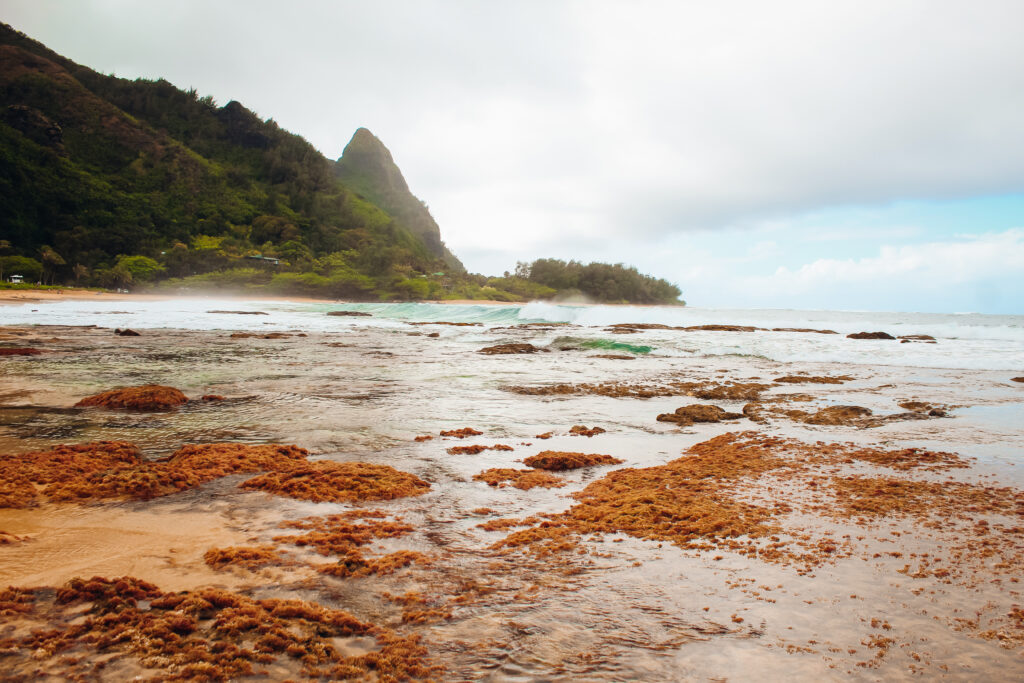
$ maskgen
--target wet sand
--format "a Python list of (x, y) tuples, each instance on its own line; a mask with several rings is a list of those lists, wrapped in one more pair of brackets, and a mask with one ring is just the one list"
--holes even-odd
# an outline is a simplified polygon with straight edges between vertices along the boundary
[[(1002, 372), (772, 362), (761, 358), (673, 352), (658, 343), (669, 331), (636, 332), (628, 342), (656, 347), (625, 362), (565, 339), (611, 339), (603, 328), (400, 326), (352, 326), (337, 332), (267, 338), (230, 338), (230, 331), (143, 330), (141, 337), (117, 337), (109, 329), (36, 326), (0, 329), (0, 345), (40, 348), (40, 355), (0, 358), (0, 453), (4, 456), (109, 439), (134, 443), (149, 461), (170, 455), (187, 443), (294, 444), (309, 451), (309, 461), (387, 465), (429, 482), (430, 490), (390, 500), (320, 503), (242, 486), (252, 474), (226, 476), (153, 500), (105, 499), (0, 511), (0, 584), (58, 588), (74, 578), (133, 576), (168, 592), (217, 588), (256, 598), (294, 598), (340, 610), (403, 636), (421, 635), (432, 678), (451, 680), (747, 680), (852, 677), (865, 680), (927, 678), (1014, 680), (1024, 674), (1024, 619), (1020, 583), (1024, 554), (1024, 434), (1019, 428), (1024, 389)], [(16, 645), (31, 628), (65, 628), (89, 603), (62, 613), (39, 592), (34, 613), (0, 612), (0, 638), (11, 638), (6, 663), (14, 673), (78, 671), (90, 661), (111, 659), (108, 677), (167, 674), (127, 645), (100, 653), (78, 643), (70, 665), (59, 651), (37, 660)], [(191, 402), (171, 412), (143, 413), (73, 407), (84, 397), (114, 388), (152, 383), (175, 386), (193, 400), (213, 393), (224, 400)], [(525, 459), (550, 451), (533, 463), (558, 463), (553, 470), (533, 470), (561, 485), (521, 487), (476, 478), (488, 470), (527, 470)], [(209, 550), (263, 547), (271, 564), (207, 564)], [(308, 677), (284, 654), (269, 666), (270, 677)], [(539, 352), (491, 356), (477, 351), (500, 344), (532, 344)], [(381, 646), (370, 641), (335, 643), (361, 653)], [(695, 404), (718, 405), (729, 418), (713, 411), (677, 409)], [(872, 412), (823, 413), (834, 406), (855, 406)], [(331, 535), (331, 544), (310, 541), (316, 533)], [(622, 461), (560, 470), (568, 464)]]

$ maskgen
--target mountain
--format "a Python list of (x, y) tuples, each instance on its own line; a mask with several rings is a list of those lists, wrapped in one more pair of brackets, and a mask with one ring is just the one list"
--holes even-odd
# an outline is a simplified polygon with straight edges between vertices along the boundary
[[(318, 287), (327, 295), (371, 298), (408, 296), (409, 281), (440, 270), (464, 269), (442, 243), (439, 229), (422, 204), (412, 196), (386, 149), (370, 133), (387, 164), (333, 163), (301, 137), (281, 129), (272, 119), (263, 120), (238, 101), (219, 106), (210, 98), (177, 88), (165, 80), (129, 80), (101, 74), (63, 57), (7, 25), (0, 25), (0, 236), (21, 258), (55, 254), (49, 261), (49, 279), (108, 285), (130, 276), (115, 272), (125, 257), (144, 257), (157, 262), (149, 275), (184, 277), (228, 269), (254, 271), (256, 255), (279, 259), (277, 272), (253, 271), (250, 284), (266, 284), (271, 278)], [(356, 189), (345, 184), (343, 170), (363, 180)], [(376, 184), (382, 168), (394, 186)]]
[(335, 165), (335, 172), (344, 184), (386, 211), (423, 241), (431, 253), (444, 259), (449, 267), (461, 272), (465, 270), (464, 266), (447, 248), (441, 240), (440, 229), (424, 203), (412, 194), (401, 172), (387, 147), (366, 128), (358, 128)]

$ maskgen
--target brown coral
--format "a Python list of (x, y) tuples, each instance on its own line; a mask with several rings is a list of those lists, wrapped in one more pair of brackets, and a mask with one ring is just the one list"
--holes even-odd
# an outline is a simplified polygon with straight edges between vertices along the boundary
[(147, 412), (165, 412), (173, 409), (188, 402), (188, 398), (180, 391), (172, 387), (159, 385), (143, 385), (109, 391), (84, 398), (74, 405), (77, 407), (100, 407), (112, 409), (123, 409)]

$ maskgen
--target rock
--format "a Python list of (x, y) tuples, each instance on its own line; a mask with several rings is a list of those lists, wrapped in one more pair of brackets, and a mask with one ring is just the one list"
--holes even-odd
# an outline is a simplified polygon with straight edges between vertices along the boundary
[(325, 314), (329, 316), (348, 317), (372, 317), (371, 313), (355, 311), (330, 311)]
[(837, 332), (832, 330), (826, 329), (796, 328), (772, 328), (772, 332), (788, 332), (807, 333), (830, 334), (837, 334)]
[(1022, 383), (1024, 383), (1024, 377), (1015, 377), (1010, 379), (1012, 380), (1011, 381)]
[(657, 421), (675, 423), (681, 426), (688, 426), (694, 423), (708, 423), (741, 418), (745, 415), (738, 413), (730, 413), (716, 406), (701, 404), (694, 404), (677, 408), (674, 413), (661, 414), (656, 417)]
[(201, 400), (209, 402), (221, 401), (225, 400), (225, 397), (221, 395), (208, 394), (201, 396)]
[(857, 339), (877, 339), (892, 340), (896, 338), (885, 332), (878, 331), (880, 332), (863, 332), (848, 334), (846, 338)]
[(692, 326), (681, 328), (687, 331), (716, 331), (739, 332), (752, 332), (764, 329), (755, 327), (734, 325), (711, 324), (703, 325)]
[(229, 335), (230, 338), (239, 339), (245, 338), (278, 339), (287, 338), (291, 336), (290, 334), (279, 332), (275, 332), (263, 334), (244, 332), (236, 332)]
[(865, 419), (871, 417), (873, 413), (870, 409), (858, 406), (831, 406), (820, 410), (801, 420), (807, 424), (836, 426), (841, 425), (857, 425), (863, 423)]
[(137, 332), (127, 328), (125, 329), (115, 328), (115, 334), (121, 336), (142, 336)]
[(261, 311), (244, 311), (222, 310), (211, 310), (206, 313), (213, 314), (226, 314), (249, 315), (268, 315), (268, 313)]
[(159, 385), (143, 385), (110, 391), (87, 397), (76, 403), (74, 407), (101, 407), (111, 409), (123, 409), (147, 412), (165, 412), (173, 409), (188, 402), (188, 398), (176, 388)]
[(921, 334), (914, 335), (903, 335), (898, 338), (902, 340), (917, 341), (935, 341), (934, 337), (929, 335)]
[(531, 354), (542, 350), (528, 343), (507, 343), (484, 348), (479, 350), (478, 353), (489, 355), (520, 354)]
[[(634, 360), (635, 356), (626, 355), (618, 354), (593, 354), (588, 357), (616, 360)], [(570, 347), (564, 347), (560, 350), (575, 350)]]
[(846, 381), (852, 380), (853, 378), (845, 375), (832, 377), (824, 376), (794, 375), (790, 375), (774, 379), (774, 382), (778, 383), (799, 384), (806, 383), (829, 384), (840, 384)]
[(441, 335), (437, 332), (433, 332), (426, 335), (427, 337), (432, 338), (437, 338)]
[(42, 350), (34, 348), (11, 348), (0, 348), (0, 356), (26, 356), (41, 355)]
[(550, 471), (562, 471), (597, 465), (621, 464), (625, 461), (609, 455), (601, 454), (586, 454), (577, 452), (543, 451), (535, 455), (524, 459), (523, 463), (532, 468)]
[(570, 430), (570, 435), (584, 436), (591, 437), (597, 434), (604, 433), (606, 430), (600, 427), (588, 428), (584, 425), (575, 425)]

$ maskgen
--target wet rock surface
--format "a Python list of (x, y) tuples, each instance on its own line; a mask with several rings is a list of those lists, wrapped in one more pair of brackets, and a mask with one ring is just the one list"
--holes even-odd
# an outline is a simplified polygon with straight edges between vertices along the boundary
[(506, 343), (483, 348), (478, 350), (478, 353), (489, 355), (526, 354), (531, 354), (542, 350), (528, 343)]
[(143, 385), (108, 391), (81, 399), (74, 407), (98, 407), (110, 409), (119, 409), (148, 412), (165, 412), (187, 403), (188, 399), (181, 391), (172, 387), (157, 385)]
[(677, 408), (673, 413), (659, 414), (656, 419), (660, 422), (670, 422), (682, 426), (689, 426), (695, 423), (712, 423), (724, 420), (733, 420), (743, 418), (744, 414), (728, 412), (714, 405), (694, 404)]
[(874, 332), (863, 332), (848, 334), (846, 338), (862, 340), (892, 340), (896, 338), (885, 332), (879, 331)]

